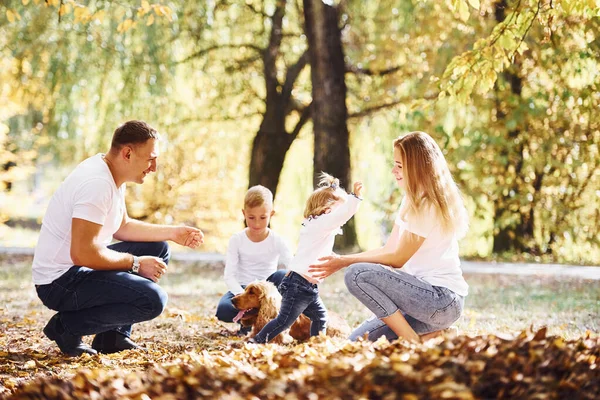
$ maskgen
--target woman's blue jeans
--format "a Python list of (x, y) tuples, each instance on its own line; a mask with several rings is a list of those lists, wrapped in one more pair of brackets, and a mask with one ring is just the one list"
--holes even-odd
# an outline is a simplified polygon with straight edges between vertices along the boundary
[(374, 317), (366, 321), (351, 333), (350, 339), (355, 340), (367, 334), (370, 341), (385, 335), (391, 341), (398, 337), (381, 319), (400, 311), (417, 334), (425, 334), (447, 328), (461, 316), (464, 305), (464, 298), (447, 288), (432, 285), (418, 278), (399, 269), (392, 270), (379, 264), (365, 263), (359, 263), (348, 266), (345, 276), (345, 282), (349, 291), (368, 308), (374, 313)]
[[(51, 283), (36, 287), (39, 298), (45, 306), (58, 312), (64, 328), (73, 335), (80, 336), (95, 334), (114, 330), (128, 337), (131, 335), (132, 324), (153, 319), (161, 314), (167, 302), (167, 294), (159, 285), (146, 278), (128, 272), (118, 271), (96, 270), (80, 266), (74, 266)], [(121, 242), (108, 246), (112, 250), (129, 253), (138, 256), (156, 256), (168, 264), (170, 257), (170, 250), (167, 242)]]

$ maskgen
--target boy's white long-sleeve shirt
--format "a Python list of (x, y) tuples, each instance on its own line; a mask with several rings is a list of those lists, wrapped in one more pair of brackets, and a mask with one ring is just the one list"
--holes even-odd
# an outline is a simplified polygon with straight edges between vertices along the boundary
[(350, 194), (346, 194), (345, 202), (330, 212), (319, 216), (315, 218), (310, 217), (304, 220), (300, 233), (299, 241), (297, 251), (288, 269), (306, 276), (310, 276), (308, 272), (308, 267), (313, 264), (317, 263), (318, 259), (325, 256), (331, 255), (333, 248), (335, 236), (342, 233), (340, 228), (357, 212), (362, 200), (354, 195)]
[(227, 251), (224, 274), (224, 278), (228, 289), (235, 295), (244, 291), (241, 285), (246, 285), (256, 280), (264, 280), (277, 270), (278, 265), (283, 265), (288, 266), (292, 258), (292, 253), (289, 247), (282, 237), (269, 229), (269, 233), (266, 239), (260, 242), (252, 242), (248, 237), (245, 230), (235, 234), (230, 238)]

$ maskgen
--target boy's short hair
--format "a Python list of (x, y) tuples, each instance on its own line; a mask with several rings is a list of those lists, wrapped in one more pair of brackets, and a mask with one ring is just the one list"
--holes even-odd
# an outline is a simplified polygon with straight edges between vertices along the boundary
[(261, 185), (257, 185), (248, 189), (244, 201), (244, 208), (250, 208), (259, 207), (263, 205), (273, 207), (273, 195), (271, 191), (267, 188)]

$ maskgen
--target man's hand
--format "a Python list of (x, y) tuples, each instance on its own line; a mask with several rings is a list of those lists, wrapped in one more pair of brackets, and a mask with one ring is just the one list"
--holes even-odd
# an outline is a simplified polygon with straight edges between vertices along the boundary
[(142, 276), (153, 281), (153, 282), (157, 283), (167, 270), (167, 266), (161, 258), (150, 256), (139, 256), (140, 263), (140, 267), (138, 273), (138, 275)]
[(337, 271), (349, 265), (347, 261), (340, 256), (336, 254), (332, 254), (331, 256), (326, 256), (318, 259), (322, 263), (314, 264), (309, 266), (308, 273), (314, 278), (318, 280), (322, 280)]
[(358, 181), (359, 182), (355, 182), (353, 186), (353, 193), (358, 197), (362, 197), (362, 194), (363, 186), (362, 182)]
[(189, 247), (193, 249), (196, 248), (202, 244), (204, 240), (204, 236), (203, 232), (199, 229), (193, 227), (181, 226), (179, 227), (174, 227), (174, 231), (172, 239), (174, 242), (183, 246)]

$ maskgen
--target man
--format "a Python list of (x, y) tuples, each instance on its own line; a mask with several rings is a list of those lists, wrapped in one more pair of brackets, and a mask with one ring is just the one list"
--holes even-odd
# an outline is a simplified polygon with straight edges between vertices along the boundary
[[(191, 248), (197, 248), (203, 241), (203, 234), (198, 228), (149, 224), (128, 217), (124, 199), (126, 182), (143, 183), (146, 174), (156, 171), (158, 152), (158, 132), (143, 121), (129, 121), (117, 128), (114, 133), (110, 150), (107, 154), (98, 154), (83, 161), (64, 181), (52, 197), (42, 223), (42, 227), (33, 262), (32, 273), (37, 292), (44, 305), (59, 312), (50, 319), (44, 330), (45, 335), (56, 342), (62, 352), (73, 357), (82, 354), (111, 353), (139, 347), (130, 338), (132, 324), (153, 319), (162, 313), (167, 301), (167, 295), (157, 283), (166, 271), (170, 255), (167, 239)], [(82, 336), (96, 334), (91, 347), (83, 343)], [(113, 238), (122, 242), (109, 245)]]

